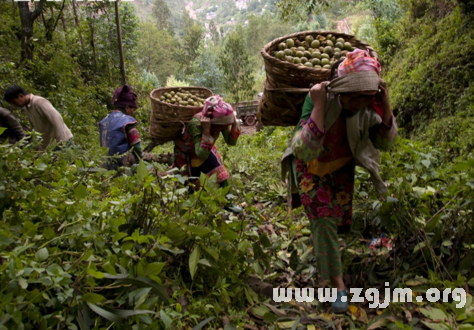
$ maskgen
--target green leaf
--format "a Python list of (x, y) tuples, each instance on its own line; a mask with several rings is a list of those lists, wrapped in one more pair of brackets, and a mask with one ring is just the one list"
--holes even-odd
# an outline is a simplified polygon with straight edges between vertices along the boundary
[(163, 322), (165, 326), (165, 329), (168, 329), (172, 323), (174, 321), (162, 310), (160, 310), (160, 317)]
[(214, 317), (210, 317), (205, 320), (201, 322), (191, 329), (192, 330), (199, 330), (203, 328), (204, 326), (216, 318)]
[(45, 260), (49, 257), (49, 253), (47, 249), (48, 248), (43, 248), (39, 250), (35, 253), (35, 259), (40, 262)]
[(83, 295), (82, 294), (81, 300), (92, 304), (96, 304), (103, 301), (106, 301), (106, 299), (104, 296), (94, 293), (87, 293)]
[(206, 227), (202, 227), (191, 225), (187, 227), (187, 231), (188, 229), (190, 232), (199, 236), (204, 236), (210, 233), (212, 231)]
[(137, 167), (137, 174), (140, 179), (143, 180), (149, 175), (148, 172), (148, 170), (144, 162), (142, 161), (140, 161), (139, 165)]
[(94, 304), (87, 302), (87, 304), (94, 312), (103, 317), (111, 321), (116, 322), (117, 322), (128, 317), (133, 316), (144, 314), (156, 314), (155, 312), (148, 310), (110, 310), (110, 311), (102, 308)]
[(77, 199), (81, 199), (87, 196), (87, 189), (83, 184), (79, 184), (74, 191), (74, 194)]
[(221, 237), (222, 240), (234, 240), (238, 238), (239, 237), (238, 234), (234, 231), (230, 229), (227, 229)]
[(88, 270), (88, 274), (98, 279), (101, 279), (105, 277), (104, 273), (100, 272), (101, 271), (96, 271), (90, 268)]
[(192, 280), (193, 279), (196, 272), (198, 263), (200, 256), (200, 250), (199, 245), (195, 245), (194, 249), (190, 255), (189, 262), (189, 267)]
[(0, 234), (0, 248), (4, 248), (6, 247), (15, 241), (15, 240), (2, 234)]
[(426, 244), (425, 242), (421, 242), (417, 244), (414, 248), (413, 253), (414, 253), (423, 248), (427, 245)]
[(272, 245), (268, 237), (265, 233), (263, 233), (260, 238), (260, 242), (261, 242), (263, 247), (266, 248), (268, 248), (272, 246)]
[(4, 133), (3, 132), (8, 128), (2, 127), (0, 127), (0, 135)]
[(152, 288), (152, 292), (158, 295), (163, 301), (167, 302), (169, 298), (168, 295), (162, 286), (150, 279), (145, 277), (133, 278), (122, 278), (123, 274), (122, 276), (112, 276), (109, 274), (107, 274), (107, 278), (118, 278), (118, 279), (115, 283), (120, 284), (118, 283), (131, 284), (138, 287), (150, 287)]
[(146, 268), (146, 274), (150, 276), (155, 276), (160, 274), (163, 268), (166, 264), (166, 262), (155, 262), (148, 264), (148, 266)]
[(92, 310), (100, 316), (108, 320), (113, 322), (117, 322), (121, 320), (123, 318), (98, 306), (94, 304), (87, 302), (87, 304), (90, 308)]

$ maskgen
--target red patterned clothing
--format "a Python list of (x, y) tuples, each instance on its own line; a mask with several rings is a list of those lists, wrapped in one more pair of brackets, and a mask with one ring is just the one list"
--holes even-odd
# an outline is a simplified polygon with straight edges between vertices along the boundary
[[(186, 164), (189, 175), (194, 176), (199, 172), (203, 172), (209, 176), (217, 173), (217, 182), (220, 183), (228, 179), (229, 175), (214, 144), (219, 136), (219, 132), (211, 132), (212, 137), (207, 137), (203, 136), (203, 131), (198, 118), (193, 118), (187, 125), (186, 129), (179, 139), (175, 140), (174, 156), (175, 160), (175, 164), (179, 169)], [(238, 137), (241, 135), (240, 129), (227, 129), (221, 132), (227, 145), (236, 145)]]

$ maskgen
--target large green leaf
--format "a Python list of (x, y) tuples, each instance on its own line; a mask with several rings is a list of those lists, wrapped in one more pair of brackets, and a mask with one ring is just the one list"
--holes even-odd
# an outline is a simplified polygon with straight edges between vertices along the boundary
[(117, 280), (116, 283), (119, 284), (121, 283), (126, 284), (130, 284), (135, 285), (135, 286), (144, 288), (146, 287), (150, 287), (152, 288), (152, 292), (160, 297), (163, 301), (167, 302), (169, 298), (163, 286), (160, 285), (154, 281), (148, 278), (143, 277), (140, 277), (136, 278), (122, 278)]
[(104, 301), (107, 299), (103, 296), (95, 293), (85, 293), (81, 298), (81, 300), (92, 304), (96, 304), (100, 302)]
[(74, 194), (77, 199), (81, 199), (87, 196), (87, 189), (83, 184), (79, 184), (74, 191)]
[(88, 306), (96, 313), (102, 317), (114, 322), (117, 322), (128, 317), (133, 316), (145, 314), (157, 314), (153, 311), (149, 310), (107, 310), (100, 307), (94, 304), (87, 302)]
[(191, 277), (193, 279), (196, 272), (198, 263), (200, 256), (200, 250), (199, 245), (195, 245), (194, 249), (190, 255), (189, 262), (189, 266)]
[(148, 171), (146, 166), (144, 162), (142, 161), (140, 161), (139, 165), (137, 167), (137, 174), (140, 179), (143, 180), (148, 176)]

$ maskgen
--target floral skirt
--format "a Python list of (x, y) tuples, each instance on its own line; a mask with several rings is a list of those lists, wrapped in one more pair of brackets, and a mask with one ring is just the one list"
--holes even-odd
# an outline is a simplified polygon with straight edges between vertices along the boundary
[(354, 187), (355, 165), (353, 161), (336, 171), (321, 177), (308, 173), (306, 164), (295, 158), (296, 166), (296, 178), (301, 202), (310, 221), (310, 228), (313, 238), (313, 248), (316, 258), (318, 271), (324, 281), (331, 276), (342, 276), (342, 266), (340, 254), (340, 245), (336, 234), (350, 231), (352, 214), (352, 199)]

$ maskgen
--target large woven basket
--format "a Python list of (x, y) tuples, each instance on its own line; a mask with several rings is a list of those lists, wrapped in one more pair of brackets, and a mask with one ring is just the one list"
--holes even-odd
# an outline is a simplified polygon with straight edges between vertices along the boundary
[(194, 94), (198, 93), (203, 94), (205, 99), (213, 95), (212, 91), (203, 87), (165, 87), (163, 88), (154, 89), (150, 94), (151, 104), (151, 111), (149, 131), (150, 138), (153, 145), (157, 145), (177, 139), (180, 135), (186, 122), (189, 122), (196, 113), (202, 111), (202, 107), (196, 106), (187, 106), (175, 105), (163, 102), (159, 98), (164, 94), (173, 91), (183, 90)]
[(305, 98), (312, 84), (319, 83), (330, 79), (330, 69), (308, 67), (304, 66), (299, 66), (295, 64), (280, 60), (272, 56), (277, 49), (279, 44), (289, 38), (298, 37), (299, 39), (311, 34), (315, 39), (317, 35), (326, 36), (330, 33), (337, 38), (342, 38), (351, 43), (353, 47), (363, 49), (369, 49), (372, 56), (377, 57), (376, 52), (367, 44), (355, 38), (354, 36), (332, 31), (306, 31), (292, 34), (273, 40), (262, 48), (261, 53), (264, 59), (266, 74), (266, 79), (262, 96), (260, 100), (257, 115), (258, 119), (262, 124), (272, 126), (293, 126), (297, 124), (301, 116), (302, 108)]

